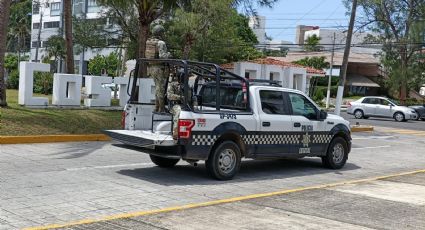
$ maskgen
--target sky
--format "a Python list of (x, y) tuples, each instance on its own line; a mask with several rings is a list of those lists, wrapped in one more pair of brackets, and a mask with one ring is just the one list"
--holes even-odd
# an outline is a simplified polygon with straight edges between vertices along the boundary
[(266, 8), (257, 8), (258, 15), (266, 17), (266, 34), (274, 40), (281, 40), (295, 42), (296, 25), (306, 25), (319, 26), (323, 28), (338, 29), (346, 30), (350, 18), (346, 14), (346, 9), (341, 0), (279, 0), (272, 9)]

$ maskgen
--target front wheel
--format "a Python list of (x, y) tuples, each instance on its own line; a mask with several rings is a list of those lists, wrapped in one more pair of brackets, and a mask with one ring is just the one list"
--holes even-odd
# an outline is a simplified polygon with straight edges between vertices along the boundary
[(170, 168), (176, 165), (179, 161), (179, 159), (173, 159), (161, 157), (153, 155), (150, 155), (150, 158), (153, 163), (162, 168)]
[(241, 162), (241, 152), (239, 146), (235, 143), (231, 141), (226, 141), (219, 144), (211, 153), (206, 163), (206, 168), (208, 173), (213, 177), (219, 180), (230, 180), (236, 175), (240, 168)]
[(332, 169), (338, 169), (342, 168), (345, 164), (348, 158), (348, 144), (347, 142), (344, 138), (340, 137), (335, 137), (330, 144), (326, 156), (322, 156), (322, 164), (326, 167)]
[(405, 121), (405, 117), (403, 113), (399, 112), (398, 112), (394, 114), (394, 119), (398, 122), (400, 122)]

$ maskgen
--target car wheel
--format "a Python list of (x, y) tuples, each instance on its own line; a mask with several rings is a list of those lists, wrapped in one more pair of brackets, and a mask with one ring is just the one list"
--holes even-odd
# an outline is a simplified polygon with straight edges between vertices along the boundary
[(394, 114), (394, 119), (399, 122), (405, 121), (405, 117), (403, 113), (399, 112), (398, 112)]
[(235, 143), (231, 141), (226, 141), (221, 143), (215, 148), (214, 148), (209, 157), (206, 161), (206, 167), (207, 171), (210, 175), (216, 179), (221, 180), (230, 180), (236, 175), (240, 168), (241, 162), (241, 152), (239, 146)]
[(354, 113), (354, 117), (357, 119), (362, 119), (364, 116), (364, 114), (362, 110), (356, 110)]
[(335, 137), (330, 144), (326, 155), (322, 157), (322, 164), (327, 168), (334, 169), (338, 169), (342, 168), (345, 164), (348, 158), (348, 146), (347, 142), (344, 138), (340, 137)]
[(150, 157), (151, 161), (159, 167), (164, 168), (169, 168), (173, 167), (178, 163), (180, 159), (173, 159), (161, 157), (153, 155), (150, 155)]

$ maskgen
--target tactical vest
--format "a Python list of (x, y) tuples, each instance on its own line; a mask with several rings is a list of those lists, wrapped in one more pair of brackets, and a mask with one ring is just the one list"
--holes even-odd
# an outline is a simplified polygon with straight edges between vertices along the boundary
[(158, 44), (159, 40), (157, 39), (148, 39), (146, 43), (146, 52), (145, 54), (146, 58), (157, 59), (159, 58), (159, 49)]

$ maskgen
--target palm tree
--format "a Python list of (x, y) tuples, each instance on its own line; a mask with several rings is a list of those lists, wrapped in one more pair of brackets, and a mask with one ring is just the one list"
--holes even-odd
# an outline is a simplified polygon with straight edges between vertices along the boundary
[(7, 38), (7, 31), (9, 19), (10, 9), (11, 0), (0, 0), (0, 106), (7, 106), (6, 97), (6, 86), (4, 78), (5, 69), (4, 66)]
[(66, 54), (65, 61), (66, 59), (66, 73), (71, 74), (75, 73), (74, 72), (74, 56), (73, 52), (72, 23), (72, 0), (64, 0), (64, 16), (65, 34)]

